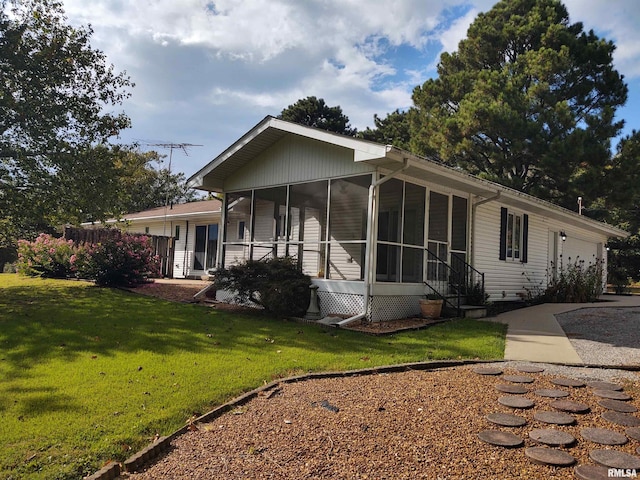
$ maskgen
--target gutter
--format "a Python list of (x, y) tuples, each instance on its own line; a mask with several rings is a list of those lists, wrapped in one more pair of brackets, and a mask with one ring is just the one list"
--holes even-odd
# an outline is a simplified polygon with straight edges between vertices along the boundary
[(375, 193), (375, 189), (387, 181), (393, 178), (398, 174), (405, 170), (409, 167), (409, 162), (407, 158), (403, 158), (403, 166), (386, 175), (382, 178), (375, 181), (369, 186), (368, 197), (368, 229), (366, 241), (365, 275), (364, 282), (364, 293), (363, 308), (361, 313), (338, 322), (332, 325), (340, 327), (365, 318), (367, 315), (370, 300), (371, 282), (373, 274), (371, 271), (373, 252), (372, 253), (373, 235), (375, 230), (374, 225)]

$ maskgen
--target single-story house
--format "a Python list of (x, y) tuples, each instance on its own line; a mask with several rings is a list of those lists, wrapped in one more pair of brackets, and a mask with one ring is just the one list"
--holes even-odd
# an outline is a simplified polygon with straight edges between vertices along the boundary
[(627, 236), (625, 232), (537, 198), (466, 173), (401, 149), (288, 122), (268, 116), (189, 179), (189, 186), (223, 195), (217, 258), (220, 267), (245, 260), (287, 255), (296, 257), (303, 271), (311, 276), (317, 288), (322, 315), (336, 314), (378, 321), (413, 315), (419, 311), (419, 299), (436, 292), (446, 298), (465, 296), (475, 288), (485, 290), (491, 302), (520, 300), (530, 291), (543, 290), (559, 264), (583, 260), (586, 264), (600, 262), (606, 267), (606, 245), (609, 238)]
[[(118, 224), (123, 230), (134, 233), (145, 233), (151, 235), (173, 237), (173, 278), (199, 278), (206, 274), (207, 270), (214, 268), (217, 264), (219, 229), (221, 210), (221, 201), (216, 199), (212, 199), (181, 204), (176, 204), (124, 215), (120, 220), (108, 220), (107, 224)], [(100, 224), (83, 224), (85, 228), (96, 227)]]

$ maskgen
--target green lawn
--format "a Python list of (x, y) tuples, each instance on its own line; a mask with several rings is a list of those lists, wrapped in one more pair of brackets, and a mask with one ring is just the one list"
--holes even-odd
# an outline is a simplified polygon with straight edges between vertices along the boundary
[(281, 320), (224, 313), (205, 306), (173, 303), (116, 290), (98, 288), (83, 282), (34, 279), (0, 273), (0, 478), (75, 479), (94, 472), (110, 459), (123, 460), (150, 441), (157, 434), (168, 434), (185, 424), (189, 418), (273, 379), (311, 371), (343, 370), (434, 359), (482, 358), (490, 359), (503, 357), (505, 326), (486, 322), (456, 320), (421, 331), (379, 337)]

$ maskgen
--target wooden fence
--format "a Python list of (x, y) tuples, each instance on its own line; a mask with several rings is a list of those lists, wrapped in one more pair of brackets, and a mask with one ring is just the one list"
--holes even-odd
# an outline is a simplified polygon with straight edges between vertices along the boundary
[[(136, 233), (129, 233), (135, 236), (146, 236), (151, 238), (154, 254), (160, 256), (161, 266), (160, 270), (162, 278), (173, 278), (173, 268), (175, 248), (175, 239), (172, 237), (152, 235)], [(120, 231), (116, 229), (87, 229), (72, 227), (66, 227), (64, 233), (65, 240), (73, 240), (76, 244), (91, 243), (98, 243), (118, 235)]]

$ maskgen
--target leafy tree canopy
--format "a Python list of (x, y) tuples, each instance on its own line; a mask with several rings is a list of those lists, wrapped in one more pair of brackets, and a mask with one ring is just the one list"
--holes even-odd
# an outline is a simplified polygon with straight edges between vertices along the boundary
[(409, 112), (403, 112), (398, 109), (390, 113), (384, 118), (380, 118), (376, 113), (374, 116), (374, 128), (367, 127), (365, 130), (358, 132), (357, 136), (364, 139), (374, 141), (383, 144), (389, 144), (409, 151), (411, 134), (410, 127)]
[(600, 181), (610, 158), (610, 139), (620, 132), (624, 122), (614, 120), (615, 109), (626, 102), (627, 88), (622, 76), (612, 67), (613, 43), (597, 37), (592, 31), (584, 32), (581, 23), (570, 24), (566, 8), (558, 0), (502, 0), (487, 13), (479, 15), (469, 28), (466, 38), (459, 43), (458, 52), (441, 54), (437, 77), (415, 88), (413, 95), (415, 110), (412, 120), (411, 148), (418, 154), (437, 154), (447, 163), (461, 167), (474, 174), (574, 209), (577, 195), (596, 199)]
[(322, 98), (319, 99), (314, 96), (310, 96), (302, 99), (282, 110), (278, 118), (288, 121), (317, 128), (351, 136), (356, 134), (358, 131), (350, 126), (348, 117), (344, 115), (340, 106), (329, 107)]
[[(80, 211), (82, 200), (73, 196), (75, 191), (90, 192), (89, 198), (95, 200), (100, 191), (92, 189), (95, 182), (110, 183), (112, 179), (109, 172), (97, 168), (105, 165), (109, 148), (105, 146), (98, 158), (87, 158), (88, 152), (95, 153), (94, 146), (102, 144), (129, 126), (129, 118), (123, 113), (110, 113), (109, 108), (120, 104), (129, 96), (128, 88), (134, 86), (124, 73), (116, 73), (102, 52), (91, 48), (89, 41), (92, 31), (90, 27), (75, 28), (67, 25), (61, 1), (55, 0), (0, 0), (0, 246), (15, 243), (16, 238), (27, 236), (34, 231), (48, 231), (59, 211), (75, 201), (74, 208)], [(105, 173), (106, 179), (94, 178)]]

